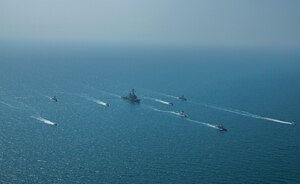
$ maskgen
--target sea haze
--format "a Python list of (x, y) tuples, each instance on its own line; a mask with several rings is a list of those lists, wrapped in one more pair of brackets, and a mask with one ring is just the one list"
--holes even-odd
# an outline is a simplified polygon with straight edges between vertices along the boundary
[[(283, 50), (227, 49), (168, 48), (111, 46), (76, 46), (50, 45), (46, 46), (19, 44), (2, 44), (0, 54), (0, 183), (174, 183), (300, 183), (300, 143), (299, 120), (300, 106), (300, 57), (299, 52)], [(141, 104), (130, 104), (119, 97), (128, 94), (132, 88), (136, 88), (136, 93), (141, 100)], [(222, 125), (229, 131), (221, 133), (215, 125)], [(187, 114), (188, 118), (180, 118), (177, 113), (182, 110)], [(182, 94), (187, 98), (186, 102), (175, 99)], [(55, 95), (59, 98), (57, 103), (50, 99)], [(173, 106), (165, 102), (173, 102)]]

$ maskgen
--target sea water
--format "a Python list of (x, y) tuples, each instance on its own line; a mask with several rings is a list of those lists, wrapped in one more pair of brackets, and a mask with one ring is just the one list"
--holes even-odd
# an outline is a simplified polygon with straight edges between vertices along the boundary
[[(300, 122), (299, 116), (300, 110), (300, 52), (284, 50), (238, 49), (224, 49), (140, 47), (81, 45), (72, 46), (64, 45), (51, 45), (1, 44), (0, 56), (0, 183), (230, 183), (300, 183), (300, 128), (291, 124)], [(131, 104), (119, 98), (128, 94), (133, 87), (141, 100), (141, 104)], [(222, 124), (228, 132), (220, 132), (215, 126)], [(189, 117), (183, 118), (177, 114), (183, 110)], [(188, 98), (186, 102), (176, 99), (182, 95)], [(58, 102), (51, 100), (52, 96), (57, 96)], [(161, 102), (173, 102), (173, 106)], [(277, 121), (290, 122), (285, 124)]]

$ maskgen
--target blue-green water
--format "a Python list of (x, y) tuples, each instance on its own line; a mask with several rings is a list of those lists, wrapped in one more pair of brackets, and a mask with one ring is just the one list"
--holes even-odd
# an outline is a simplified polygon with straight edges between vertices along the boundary
[[(0, 183), (300, 183), (300, 129), (298, 125), (294, 126), (224, 111), (229, 108), (246, 111), (256, 115), (291, 122), (300, 123), (299, 115), (300, 111), (300, 55), (295, 51), (279, 51), (201, 49), (112, 47), (66, 46), (20, 46), (2, 44), (0, 55)], [(126, 95), (133, 86), (137, 91), (137, 95), (143, 99), (140, 105), (134, 105), (121, 100), (117, 95)], [(212, 126), (193, 122), (164, 111), (177, 111), (184, 110), (190, 119), (206, 123), (210, 125), (223, 124), (228, 132), (220, 132)], [(183, 94), (189, 99), (186, 103), (165, 95), (179, 96)], [(150, 99), (148, 97), (173, 102), (175, 106), (169, 106)], [(30, 116), (46, 118), (58, 126), (49, 125)], [(109, 108), (95, 103), (95, 99), (110, 103)], [(55, 95), (60, 99), (58, 103), (53, 102), (48, 98)], [(220, 107), (216, 109), (212, 105)]]

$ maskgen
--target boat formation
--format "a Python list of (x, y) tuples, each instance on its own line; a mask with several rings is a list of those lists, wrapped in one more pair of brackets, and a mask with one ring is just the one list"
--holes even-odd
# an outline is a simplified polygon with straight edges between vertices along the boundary
[[(130, 93), (126, 96), (123, 96), (121, 97), (122, 99), (134, 104), (138, 104), (142, 101), (137, 97), (135, 89), (132, 89)], [(182, 118), (186, 118), (188, 117), (186, 113), (184, 111), (180, 111), (180, 112), (175, 113)], [(216, 125), (216, 126), (219, 131), (227, 131), (227, 129), (222, 125)], [(178, 97), (175, 97), (179, 100), (183, 101), (187, 101), (187, 98), (183, 95), (182, 95)], [(172, 102), (168, 102), (169, 104), (169, 105), (173, 106), (174, 104)]]
[[(120, 97), (122, 99), (129, 102), (133, 104), (139, 104), (141, 101), (136, 94), (136, 93), (135, 89), (132, 89), (129, 93), (128, 95)], [(186, 113), (184, 111), (180, 111), (176, 113), (175, 114), (182, 118), (186, 118), (188, 117)], [(227, 129), (222, 126), (224, 125), (216, 125), (216, 128), (220, 131), (227, 131)], [(179, 100), (183, 101), (187, 101), (187, 99), (186, 97), (182, 95), (182, 96), (175, 97)], [(54, 102), (58, 102), (58, 100), (56, 96), (55, 96), (50, 99), (54, 101)], [(167, 102), (170, 103), (168, 104), (173, 106), (173, 103), (171, 102)], [(109, 105), (108, 103), (104, 103), (106, 104), (104, 105), (108, 107)]]

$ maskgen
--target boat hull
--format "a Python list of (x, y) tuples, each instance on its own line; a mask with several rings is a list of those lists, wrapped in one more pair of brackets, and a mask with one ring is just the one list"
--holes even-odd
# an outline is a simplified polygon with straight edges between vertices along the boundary
[(120, 98), (122, 98), (122, 99), (127, 101), (131, 103), (140, 103), (140, 99), (131, 99), (126, 96), (124, 96)]

